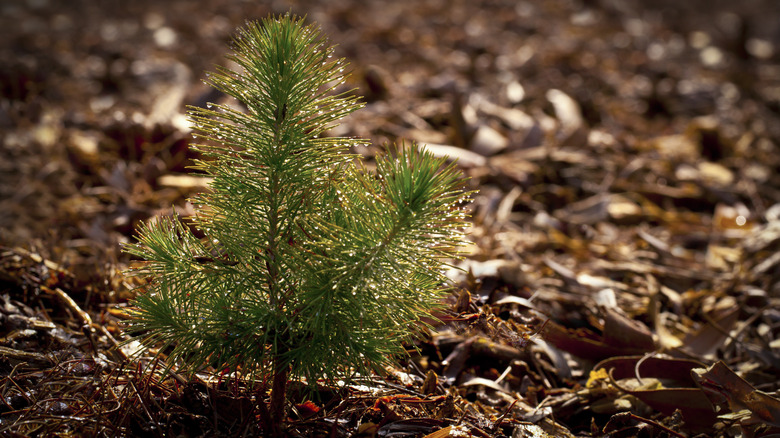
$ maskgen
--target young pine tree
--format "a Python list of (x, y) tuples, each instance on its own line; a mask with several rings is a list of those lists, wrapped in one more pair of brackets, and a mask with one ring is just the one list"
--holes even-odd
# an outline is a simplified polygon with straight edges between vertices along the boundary
[(242, 105), (208, 105), (209, 109), (191, 108), (190, 114), (196, 133), (210, 143), (192, 146), (205, 157), (195, 167), (211, 176), (210, 190), (192, 199), (197, 213), (189, 221), (205, 238), (198, 238), (179, 219), (163, 217), (140, 226), (138, 244), (128, 245), (126, 250), (144, 261), (131, 272), (148, 280), (135, 301), (129, 330), (147, 345), (163, 346), (171, 363), (191, 372), (210, 365), (239, 371), (248, 376), (273, 379), (269, 418), (276, 423), (284, 419), (286, 383), (292, 378), (304, 378), (310, 383), (323, 379), (344, 378), (389, 364), (403, 350), (402, 343), (419, 334), (420, 319), (437, 306), (445, 289), (444, 262), (456, 256), (465, 220), (463, 178), (455, 166), (416, 148), (399, 148), (377, 159), (375, 172), (364, 169), (358, 156), (347, 152), (361, 140), (323, 136), (338, 120), (362, 106), (347, 93), (332, 95), (333, 88), (345, 81), (343, 60), (335, 58), (316, 28), (288, 15), (248, 24), (234, 39), (235, 52), (228, 58), (240, 67), (237, 72), (222, 67), (209, 77), (210, 84), (235, 99)]

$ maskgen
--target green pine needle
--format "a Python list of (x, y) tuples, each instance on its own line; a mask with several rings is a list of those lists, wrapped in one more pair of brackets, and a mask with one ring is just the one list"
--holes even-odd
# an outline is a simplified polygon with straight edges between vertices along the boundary
[(144, 261), (132, 273), (148, 279), (134, 302), (129, 330), (148, 346), (167, 346), (168, 362), (190, 372), (212, 366), (240, 371), (247, 376), (262, 376), (287, 367), (291, 377), (315, 380), (343, 378), (387, 365), (404, 352), (402, 343), (420, 334), (420, 319), (439, 306), (448, 283), (443, 271), (448, 260), (457, 259), (466, 221), (464, 179), (456, 167), (414, 145), (390, 150), (378, 159), (375, 173), (366, 170), (349, 150), (364, 140), (322, 136), (341, 119), (362, 106), (352, 94), (332, 94), (335, 87), (345, 82), (345, 60), (332, 58), (333, 51), (315, 27), (303, 25), (303, 20), (287, 15), (249, 24), (237, 35), (231, 60), (241, 68), (236, 72), (222, 67), (208, 77), (210, 84), (237, 100), (241, 105), (210, 105), (206, 108), (189, 108), (196, 135), (209, 141), (193, 146), (204, 157), (195, 167), (213, 178), (208, 191), (192, 199), (197, 211), (190, 223), (207, 237), (200, 239), (179, 219), (162, 217), (139, 227), (139, 243), (126, 246), (128, 252)]

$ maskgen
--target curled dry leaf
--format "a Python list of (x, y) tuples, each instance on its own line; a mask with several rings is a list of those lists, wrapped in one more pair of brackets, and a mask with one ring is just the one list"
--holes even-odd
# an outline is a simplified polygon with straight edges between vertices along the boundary
[[(628, 356), (611, 358), (601, 362), (595, 366), (593, 370), (606, 369), (610, 377), (610, 381), (622, 391), (635, 397), (654, 409), (667, 415), (672, 415), (676, 410), (680, 410), (686, 423), (693, 427), (703, 429), (712, 426), (717, 419), (705, 395), (696, 387), (691, 375), (691, 370), (701, 366), (700, 362), (691, 360), (655, 357)], [(659, 385), (649, 389), (630, 389), (627, 378), (637, 382), (641, 385), (643, 379), (657, 379)]]
[(613, 309), (608, 308), (604, 309), (605, 317), (604, 332), (600, 335), (586, 328), (568, 329), (553, 321), (548, 322), (542, 332), (543, 339), (557, 348), (582, 358), (592, 360), (597, 360), (629, 354), (642, 354), (655, 349), (655, 344), (651, 333), (648, 328), (641, 323), (630, 319)]
[(694, 380), (714, 407), (720, 411), (726, 409), (735, 414), (745, 410), (749, 411), (750, 415), (740, 421), (744, 424), (766, 423), (775, 426), (780, 426), (780, 400), (762, 391), (758, 390), (738, 375), (720, 360), (707, 369), (697, 368), (690, 371)]

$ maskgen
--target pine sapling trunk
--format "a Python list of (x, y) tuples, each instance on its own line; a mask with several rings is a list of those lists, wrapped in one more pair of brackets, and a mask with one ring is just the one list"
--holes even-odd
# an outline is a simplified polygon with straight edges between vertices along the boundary
[(286, 421), (287, 414), (286, 403), (286, 394), (290, 368), (289, 365), (283, 364), (276, 360), (274, 366), (274, 373), (272, 383), (271, 396), (269, 406), (272, 433), (274, 437), (281, 437), (283, 433), (283, 426)]

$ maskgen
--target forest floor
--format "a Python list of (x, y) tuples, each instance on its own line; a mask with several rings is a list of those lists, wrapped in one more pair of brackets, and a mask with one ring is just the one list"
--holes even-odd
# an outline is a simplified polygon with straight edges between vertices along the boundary
[(232, 33), (247, 20), (290, 11), (317, 22), (353, 68), (351, 83), (368, 103), (333, 132), (383, 143), (415, 140), (437, 153), (455, 156), (476, 190), (469, 254), (455, 280), (451, 315), (397, 368), (342, 388), (324, 388), (312, 402), (293, 394), (289, 436), (369, 437), (720, 436), (780, 436), (780, 22), (776, 1), (562, 0), (275, 1), (89, 1), (22, 0), (0, 4), (0, 367), (0, 434), (7, 436), (256, 436), (262, 433), (258, 412), (267, 394), (206, 370), (194, 380), (159, 375), (163, 363), (127, 359), (122, 323), (131, 291), (121, 273), (131, 262), (119, 247), (133, 239), (136, 224), (157, 214), (192, 211), (186, 199), (204, 188), (202, 180), (186, 173), (194, 157), (184, 108), (225, 98), (202, 83), (204, 72), (223, 62)]

